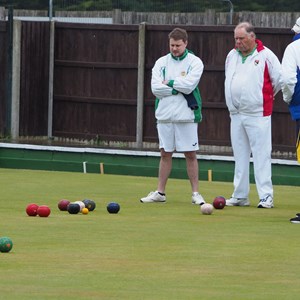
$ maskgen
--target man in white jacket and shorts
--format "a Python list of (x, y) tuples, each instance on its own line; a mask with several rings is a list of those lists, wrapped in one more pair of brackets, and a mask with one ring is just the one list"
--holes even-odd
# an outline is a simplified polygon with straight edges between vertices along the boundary
[(198, 86), (204, 67), (200, 58), (187, 50), (188, 38), (187, 32), (183, 29), (179, 28), (175, 28), (169, 35), (169, 43), (170, 53), (158, 59), (155, 64), (152, 70), (151, 88), (153, 93), (156, 97), (155, 112), (159, 141), (159, 145), (161, 156), (159, 168), (158, 184), (156, 191), (148, 193), (149, 195), (140, 199), (141, 203), (166, 202), (165, 188), (172, 168), (172, 156), (174, 151), (183, 152), (185, 156), (188, 176), (191, 184), (192, 194), (191, 200), (193, 204), (203, 205), (205, 201), (198, 191), (198, 164), (196, 152), (199, 148), (198, 139), (198, 124), (201, 120), (201, 99)]
[(271, 50), (264, 46), (262, 42), (256, 38), (253, 26), (249, 22), (244, 22), (237, 25), (234, 31), (235, 47), (227, 56), (225, 64), (225, 97), (231, 120), (231, 141), (235, 162), (234, 183), (234, 190), (231, 198), (226, 200), (226, 206), (250, 206), (249, 193), (250, 189), (249, 178), (250, 159), (251, 153), (253, 158), (254, 176), (259, 199), (257, 208), (271, 208), (274, 206), (273, 197), (273, 193), (271, 163), (272, 142), (271, 137), (271, 116), (273, 108), (274, 97), (280, 89), (280, 76), (281, 68), (279, 60)]

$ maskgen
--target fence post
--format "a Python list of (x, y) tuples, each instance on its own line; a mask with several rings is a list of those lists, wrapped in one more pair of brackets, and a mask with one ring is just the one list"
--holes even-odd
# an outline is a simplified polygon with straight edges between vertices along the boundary
[(54, 47), (55, 27), (55, 21), (51, 20), (53, 21), (50, 21), (50, 32), (49, 53), (49, 72), (48, 93), (48, 124), (47, 133), (48, 139), (51, 139), (53, 134), (52, 130), (53, 124), (53, 88), (54, 68)]
[(140, 149), (142, 149), (143, 145), (143, 124), (144, 102), (144, 85), (145, 63), (145, 39), (146, 23), (144, 22), (139, 25), (139, 29), (138, 62), (138, 67), (137, 90), (137, 103), (136, 136), (136, 147)]
[(12, 78), (13, 78), (12, 82), (11, 103), (11, 139), (15, 139), (19, 138), (19, 124), (20, 114), (19, 116), (20, 108), (20, 81), (21, 59), (21, 30), (22, 24), (20, 20), (13, 20), (13, 38), (12, 61)]
[(51, 21), (53, 17), (53, 0), (49, 0), (49, 13), (48, 11), (49, 20)]
[(0, 7), (0, 20), (3, 21), (5, 20), (5, 7)]
[(215, 22), (216, 17), (216, 13), (214, 9), (209, 9), (205, 10), (204, 20), (204, 24), (208, 25), (212, 25), (216, 24), (216, 20)]
[(113, 24), (122, 24), (122, 13), (121, 9), (114, 9), (112, 14)]
[(7, 78), (6, 99), (6, 110), (5, 127), (4, 132), (7, 137), (11, 137), (11, 125), (12, 93), (12, 60), (13, 38), (13, 6), (8, 6), (8, 33), (7, 54)]

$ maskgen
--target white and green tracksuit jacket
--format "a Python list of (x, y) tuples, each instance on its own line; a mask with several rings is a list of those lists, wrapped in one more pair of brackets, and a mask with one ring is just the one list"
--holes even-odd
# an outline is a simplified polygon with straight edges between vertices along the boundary
[[(202, 102), (199, 91), (198, 86), (204, 67), (201, 59), (190, 52), (186, 49), (184, 54), (180, 58), (175, 57), (170, 53), (158, 59), (153, 67), (152, 72), (151, 86), (152, 92), (156, 97), (155, 116), (158, 123), (183, 122), (200, 122), (202, 118), (201, 111)], [(185, 98), (182, 93), (187, 94), (193, 93), (197, 101), (199, 108), (195, 110), (190, 109)], [(168, 85), (161, 83), (165, 80), (169, 81)]]

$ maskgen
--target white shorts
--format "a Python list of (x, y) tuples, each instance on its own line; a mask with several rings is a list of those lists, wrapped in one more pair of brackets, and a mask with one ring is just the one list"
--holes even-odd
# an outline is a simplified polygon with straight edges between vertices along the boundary
[(158, 123), (157, 126), (159, 141), (159, 148), (167, 152), (174, 152), (175, 150), (179, 152), (184, 152), (195, 151), (199, 150), (198, 137), (198, 123)]

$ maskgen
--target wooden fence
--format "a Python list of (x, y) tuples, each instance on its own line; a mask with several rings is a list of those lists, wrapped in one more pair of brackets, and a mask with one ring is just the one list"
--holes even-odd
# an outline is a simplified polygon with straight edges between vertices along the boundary
[[(230, 18), (230, 14), (226, 12), (218, 12), (214, 10), (207, 10), (202, 13), (185, 13), (140, 12), (122, 11), (117, 9), (112, 11), (55, 11), (55, 17), (90, 18), (111, 18), (113, 24), (125, 24), (129, 25), (134, 24), (139, 24), (143, 22), (155, 25), (164, 25), (171, 24), (176, 25), (180, 24), (189, 25), (224, 25), (229, 24)], [(257, 12), (243, 11), (233, 13), (233, 24), (236, 24), (242, 21), (250, 21), (255, 27), (278, 28), (291, 28), (294, 24), (297, 18), (300, 17), (300, 12)], [(49, 13), (46, 11), (22, 10), (14, 10), (14, 15), (17, 17), (26, 16), (39, 17), (46, 17)]]
[(20, 88), (20, 116), (19, 123), (20, 121), (19, 132), (20, 136), (47, 136), (48, 116), (49, 73), (49, 54), (50, 26), (49, 22), (22, 22), (21, 31), (22, 40), (21, 41)]
[[(122, 143), (127, 146), (136, 147), (138, 130), (141, 130), (143, 147), (157, 143), (157, 135), (154, 114), (154, 98), (150, 89), (151, 70), (157, 58), (168, 52), (167, 34), (175, 27), (170, 25), (98, 25), (61, 23), (55, 22), (52, 31), (50, 22), (22, 22), (21, 31), (20, 99), (19, 130), (20, 138), (36, 137), (45, 138), (51, 132), (49, 137), (63, 141), (86, 141), (101, 146), (114, 142)], [(230, 147), (229, 128), (229, 118), (224, 97), (224, 63), (227, 53), (233, 46), (233, 26), (181, 26), (189, 32), (189, 48), (203, 60), (205, 68), (199, 87), (203, 98), (203, 121), (199, 127), (199, 138), (202, 145)], [(280, 92), (274, 105), (273, 124), (273, 150), (281, 152), (294, 152), (294, 126)], [(285, 48), (292, 38), (290, 30), (257, 28), (257, 36), (281, 59)], [(52, 33), (54, 37), (53, 65), (50, 58), (52, 52), (50, 44)], [(141, 119), (141, 128), (137, 126), (137, 119)], [(51, 69), (53, 73), (53, 87), (51, 83)], [(144, 60), (140, 58), (144, 52)], [(3, 97), (0, 101), (3, 107)], [(138, 101), (142, 97), (142, 103)]]

